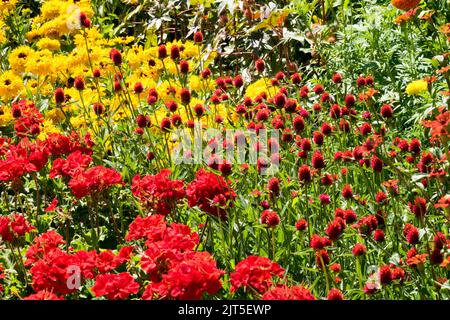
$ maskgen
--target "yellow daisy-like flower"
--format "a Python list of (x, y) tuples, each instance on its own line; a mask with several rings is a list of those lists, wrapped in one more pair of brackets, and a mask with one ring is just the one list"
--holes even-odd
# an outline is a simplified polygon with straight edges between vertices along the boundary
[(428, 84), (426, 81), (422, 80), (416, 80), (407, 85), (406, 90), (405, 90), (408, 95), (418, 95), (428, 90)]
[(270, 82), (270, 79), (265, 78), (261, 78), (248, 86), (245, 92), (245, 95), (253, 99), (255, 98), (263, 92), (265, 92), (266, 93), (268, 98), (272, 98), (278, 91), (278, 89), (276, 86), (272, 86)]
[(60, 43), (58, 40), (54, 39), (46, 38), (41, 38), (37, 43), (37, 47), (42, 50), (45, 49), (47, 49), (51, 51), (56, 51), (60, 49)]
[(19, 94), (23, 87), (23, 83), (21, 78), (9, 70), (0, 75), (0, 98), (7, 100), (13, 98)]
[(1, 19), (0, 21), (0, 44), (2, 44), (6, 42), (7, 40), (4, 30), (5, 30), (5, 25), (3, 21)]
[(41, 76), (51, 75), (54, 73), (53, 56), (50, 50), (45, 49), (37, 52), (33, 53), (28, 60), (25, 65), (25, 71)]
[(9, 107), (5, 106), (0, 106), (0, 127), (3, 127), (8, 125), (12, 123), (14, 119), (11, 113), (11, 109)]
[(65, 120), (65, 116), (63, 112), (59, 108), (55, 108), (47, 112), (48, 113), (44, 116), (48, 119), (54, 124), (59, 124)]
[(17, 1), (18, 0), (4, 0), (0, 1), (0, 12), (7, 11), (8, 11), (15, 8)]
[(44, 120), (43, 124), (42, 125), (40, 133), (37, 138), (37, 139), (42, 140), (42, 141), (47, 139), (48, 135), (48, 134), (55, 133), (61, 133), (60, 129), (55, 126), (52, 122), (48, 120)]
[(30, 57), (34, 54), (34, 50), (27, 46), (20, 46), (12, 50), (8, 57), (8, 59), (11, 69), (16, 73), (21, 73), (21, 72), (25, 71), (25, 65)]

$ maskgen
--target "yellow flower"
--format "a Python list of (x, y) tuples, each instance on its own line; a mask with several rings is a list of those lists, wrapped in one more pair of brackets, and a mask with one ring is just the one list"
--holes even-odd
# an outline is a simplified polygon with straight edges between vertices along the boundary
[(9, 124), (13, 122), (14, 119), (11, 113), (11, 111), (9, 107), (5, 106), (0, 106), (0, 127), (9, 125)]
[(55, 133), (61, 133), (60, 129), (55, 126), (54, 126), (53, 122), (46, 120), (45, 119), (42, 125), (40, 133), (36, 139), (43, 140), (47, 139), (48, 135), (48, 134)]
[(422, 80), (416, 80), (407, 85), (406, 90), (405, 90), (408, 95), (417, 95), (427, 91), (428, 87), (428, 83), (426, 81)]
[(34, 52), (34, 50), (27, 46), (20, 46), (12, 50), (8, 57), (8, 60), (11, 68), (14, 72), (19, 73), (25, 71), (25, 65)]
[(0, 75), (0, 98), (6, 99), (7, 100), (13, 98), (17, 95), (19, 94), (23, 87), (23, 84), (22, 79), (11, 71), (7, 71)]
[(42, 50), (45, 49), (47, 49), (51, 51), (56, 51), (60, 49), (60, 43), (58, 40), (54, 39), (46, 38), (41, 38), (37, 43), (37, 47)]
[(4, 0), (0, 1), (0, 12), (7, 11), (8, 11), (15, 8), (17, 1), (18, 0)]
[(245, 95), (253, 99), (255, 98), (263, 92), (267, 94), (268, 98), (272, 98), (276, 93), (279, 89), (275, 86), (271, 86), (270, 79), (264, 78), (262, 78), (249, 85), (246, 90)]
[(7, 39), (5, 35), (4, 29), (6, 28), (4, 23), (1, 19), (0, 22), (0, 44), (6, 43)]
[(41, 76), (52, 75), (54, 71), (53, 57), (51, 51), (46, 49), (41, 51), (35, 52), (29, 58), (25, 65), (25, 71)]
[(63, 112), (60, 109), (56, 108), (54, 109), (53, 109), (48, 112), (47, 111), (46, 118), (47, 118), (54, 124), (58, 124), (62, 122), (65, 118), (65, 116)]

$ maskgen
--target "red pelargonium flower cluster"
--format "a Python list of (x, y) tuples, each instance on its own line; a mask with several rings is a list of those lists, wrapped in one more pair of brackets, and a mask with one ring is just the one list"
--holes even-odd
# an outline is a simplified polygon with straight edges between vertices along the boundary
[(106, 168), (102, 166), (96, 166), (87, 170), (76, 175), (69, 181), (68, 185), (72, 191), (75, 196), (79, 199), (89, 195), (94, 195), (102, 192), (115, 185), (123, 185), (122, 178), (121, 174), (114, 170), (115, 169)]
[(163, 169), (157, 175), (149, 175), (142, 177), (139, 175), (135, 176), (132, 181), (132, 192), (135, 197), (139, 198), (142, 203), (151, 208), (158, 214), (166, 215), (172, 213), (179, 200), (185, 197), (186, 193), (184, 187), (184, 182), (181, 180), (174, 180), (168, 179), (171, 171), (167, 169)]
[(136, 294), (139, 290), (139, 285), (134, 279), (128, 272), (124, 272), (117, 274), (103, 274), (98, 276), (94, 285), (91, 290), (97, 297), (101, 296), (105, 296), (111, 300), (125, 299), (132, 294)]
[(197, 233), (191, 233), (190, 228), (184, 224), (174, 223), (167, 225), (162, 215), (154, 215), (144, 218), (139, 217), (130, 224), (130, 229), (126, 240), (138, 240), (144, 238), (147, 249), (141, 259), (141, 267), (150, 277), (152, 281), (147, 287), (143, 295), (144, 299), (160, 298), (165, 299), (200, 299), (205, 293), (212, 294), (216, 293), (222, 286), (220, 281), (223, 271), (217, 268), (216, 263), (209, 253), (192, 251), (199, 240)]
[(9, 149), (3, 150), (5, 156), (5, 160), (0, 160), (0, 181), (12, 181), (28, 173), (40, 171), (46, 164), (48, 160), (49, 153), (45, 146), (44, 142), (38, 140), (35, 142), (30, 142), (27, 138), (23, 138), (17, 145), (9, 144)]
[(88, 167), (92, 160), (92, 158), (88, 155), (83, 154), (78, 150), (68, 155), (67, 159), (61, 158), (56, 159), (53, 163), (52, 169), (51, 169), (49, 174), (50, 178), (61, 177), (67, 176), (72, 177), (76, 176), (84, 171)]
[(116, 254), (109, 250), (98, 253), (95, 251), (85, 251), (81, 250), (73, 253), (69, 253), (61, 249), (60, 245), (64, 244), (63, 238), (59, 234), (54, 231), (49, 231), (35, 238), (32, 244), (26, 253), (27, 260), (24, 262), (25, 266), (30, 267), (30, 272), (32, 276), (32, 284), (33, 288), (36, 292), (45, 291), (63, 295), (68, 294), (78, 289), (68, 285), (71, 276), (74, 272), (79, 271), (81, 280), (94, 278), (98, 275), (112, 271), (122, 264), (129, 260), (132, 252), (132, 247), (124, 247)]
[(253, 289), (262, 294), (266, 292), (273, 284), (272, 279), (276, 276), (281, 278), (283, 275), (285, 270), (276, 263), (265, 257), (251, 255), (237, 264), (235, 268), (235, 271), (230, 274), (231, 292), (236, 292), (241, 287), (248, 289)]
[(198, 206), (203, 211), (211, 215), (217, 216), (223, 219), (226, 219), (226, 212), (225, 207), (233, 205), (232, 201), (236, 198), (236, 194), (231, 187), (231, 182), (226, 180), (221, 176), (206, 171), (202, 168), (197, 172), (196, 177), (188, 186), (186, 190), (188, 198), (188, 202), (190, 207)]
[(280, 285), (271, 289), (263, 294), (262, 299), (265, 300), (316, 300), (315, 296), (307, 289), (301, 286), (295, 286), (289, 287), (285, 285)]
[(2, 240), (6, 242), (11, 242), (19, 237), (23, 236), (36, 228), (28, 222), (22, 215), (16, 214), (11, 217), (7, 216), (0, 216), (0, 235)]

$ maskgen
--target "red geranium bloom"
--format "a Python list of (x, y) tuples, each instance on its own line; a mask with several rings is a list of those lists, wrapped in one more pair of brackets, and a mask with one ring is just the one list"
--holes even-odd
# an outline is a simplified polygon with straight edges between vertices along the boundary
[(314, 295), (307, 289), (301, 286), (295, 286), (289, 287), (285, 285), (280, 285), (273, 288), (265, 293), (262, 298), (264, 300), (315, 300)]
[(72, 191), (75, 196), (80, 199), (88, 195), (93, 195), (101, 192), (106, 190), (112, 186), (119, 184), (123, 184), (121, 175), (113, 169), (106, 168), (102, 166), (97, 166), (92, 168), (91, 168), (86, 171), (79, 174), (74, 177), (69, 181), (68, 185)]
[(231, 181), (226, 181), (223, 177), (206, 171), (202, 168), (197, 172), (196, 177), (188, 186), (186, 191), (188, 198), (189, 207), (197, 206), (202, 210), (208, 214), (218, 216), (222, 218), (226, 218), (226, 212), (224, 207), (228, 205), (232, 205), (231, 201), (235, 199), (236, 195), (230, 185)]
[(234, 292), (241, 287), (249, 288), (250, 287), (256, 290), (260, 293), (265, 293), (272, 284), (272, 278), (275, 276), (282, 277), (284, 270), (276, 263), (265, 257), (254, 256), (250, 256), (237, 264), (234, 272), (230, 273), (231, 292)]
[(139, 175), (135, 176), (132, 181), (132, 192), (134, 196), (139, 198), (142, 202), (159, 214), (166, 215), (172, 212), (177, 202), (185, 196), (184, 184), (183, 180), (171, 180), (168, 178), (171, 172), (167, 169), (163, 169), (161, 172), (155, 175), (149, 175), (141, 178)]
[(41, 290), (34, 294), (32, 294), (22, 299), (25, 300), (65, 300), (63, 296), (59, 296), (49, 291), (43, 290)]
[(127, 298), (132, 294), (136, 294), (139, 290), (139, 285), (134, 279), (128, 272), (124, 272), (117, 274), (102, 274), (97, 276), (95, 284), (91, 289), (95, 296), (105, 296), (111, 300), (122, 300)]

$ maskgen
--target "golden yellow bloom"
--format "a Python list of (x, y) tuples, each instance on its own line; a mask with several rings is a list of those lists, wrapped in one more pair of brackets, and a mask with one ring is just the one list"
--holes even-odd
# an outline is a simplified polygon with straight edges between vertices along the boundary
[(6, 126), (12, 123), (14, 119), (11, 113), (11, 109), (9, 107), (5, 106), (0, 106), (0, 127)]
[(63, 112), (58, 108), (56, 108), (51, 110), (44, 116), (47, 118), (54, 124), (58, 124), (62, 122), (65, 118), (65, 116)]
[(268, 98), (272, 98), (278, 91), (278, 89), (276, 86), (272, 86), (270, 82), (270, 79), (266, 78), (262, 78), (251, 84), (246, 88), (245, 95), (253, 99), (259, 95), (263, 92), (265, 92), (266, 93)]
[(16, 73), (20, 73), (24, 71), (25, 71), (25, 65), (34, 52), (34, 50), (27, 46), (20, 46), (12, 50), (8, 57), (8, 59), (11, 69)]
[(60, 49), (60, 43), (58, 40), (54, 39), (46, 38), (41, 38), (37, 43), (37, 47), (42, 50), (45, 49), (47, 49), (51, 51), (56, 51)]
[(36, 139), (43, 140), (47, 139), (48, 135), (48, 134), (55, 133), (61, 133), (60, 129), (55, 126), (52, 122), (48, 120), (44, 120), (43, 124), (42, 124), (40, 133)]
[(7, 11), (8, 11), (15, 8), (17, 1), (18, 0), (1, 0), (0, 3), (0, 12)]
[(53, 57), (52, 52), (46, 49), (36, 52), (34, 52), (29, 58), (25, 65), (25, 71), (41, 76), (52, 75), (54, 72)]
[(13, 98), (19, 94), (23, 87), (23, 84), (22, 79), (11, 71), (7, 71), (0, 75), (0, 98), (7, 100)]
[(428, 87), (428, 83), (426, 81), (422, 80), (416, 80), (407, 85), (406, 90), (405, 90), (408, 95), (417, 95), (427, 91)]
[(0, 22), (0, 44), (2, 44), (6, 42), (7, 40), (6, 36), (4, 31), (6, 27), (5, 26), (4, 22), (1, 19)]

